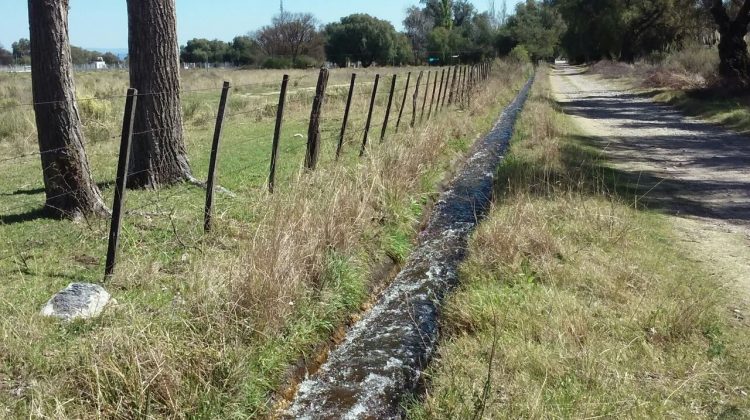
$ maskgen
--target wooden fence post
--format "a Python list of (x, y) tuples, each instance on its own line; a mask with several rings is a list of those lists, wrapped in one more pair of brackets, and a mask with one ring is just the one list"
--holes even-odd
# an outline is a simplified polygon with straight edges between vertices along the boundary
[(392, 78), (392, 81), (390, 89), (389, 97), (387, 105), (386, 112), (382, 128), (380, 140), (382, 142), (385, 137), (388, 125), (390, 114), (391, 112), (394, 93), (397, 80), (397, 76), (395, 73)]
[(416, 122), (417, 107), (417, 103), (419, 95), (420, 84), (423, 76), (423, 71), (420, 71), (419, 75), (417, 79), (415, 89), (412, 100), (412, 115), (410, 127), (414, 127)]
[(461, 102), (463, 106), (466, 106), (466, 99), (467, 89), (466, 85), (467, 79), (467, 66), (464, 66), (462, 71), (461, 92)]
[(456, 89), (456, 85), (457, 75), (459, 67), (455, 65), (451, 81), (449, 95), (448, 104), (449, 106), (453, 104), (454, 102)]
[(436, 70), (434, 79), (433, 84), (433, 88), (430, 103), (428, 114), (428, 121), (431, 117), (433, 112), (433, 107), (437, 85), (438, 77), (438, 70)]
[(216, 122), (210, 158), (208, 174), (206, 185), (206, 198), (204, 210), (204, 232), (207, 233), (211, 231), (212, 227), (212, 222), (214, 198), (214, 189), (216, 173), (216, 167), (220, 141), (222, 134), (226, 110), (226, 106), (230, 88), (230, 82), (225, 81), (223, 85)]
[(427, 99), (429, 92), (429, 88), (431, 73), (431, 71), (427, 71), (427, 78), (425, 86), (425, 91), (423, 97), (423, 101), (421, 109), (420, 120), (420, 124), (421, 124), (424, 118), (425, 109), (426, 107)]
[(437, 101), (435, 109), (435, 110), (436, 115), (439, 110), (441, 102), (442, 92), (443, 94), (443, 88), (445, 76), (445, 68), (443, 68), (441, 72), (440, 86), (439, 87)]
[(396, 126), (396, 133), (399, 133), (398, 132), (402, 118), (405, 105), (408, 94), (408, 91), (410, 83), (411, 76), (411, 72), (408, 72), (406, 85), (404, 91), (401, 107), (400, 109)]
[(105, 281), (111, 279), (114, 274), (118, 250), (122, 216), (126, 190), (127, 175), (129, 164), (130, 152), (133, 132), (134, 116), (137, 100), (138, 91), (132, 88), (127, 90), (127, 95), (123, 121), (116, 179), (115, 191), (110, 228), (105, 268)]
[(279, 145), (283, 119), (286, 96), (289, 78), (289, 75), (284, 75), (282, 81), (282, 82), (277, 111), (276, 121), (272, 147), (271, 161), (269, 175), (268, 188), (270, 193), (274, 193), (275, 183), (276, 168), (277, 166)]
[(336, 160), (338, 160), (340, 156), (342, 149), (344, 140), (349, 117), (350, 109), (353, 96), (353, 92), (355, 87), (356, 73), (352, 73), (347, 100), (344, 113), (343, 121), (341, 129), (338, 143), (336, 151)]
[(440, 110), (442, 111), (445, 104), (446, 97), (448, 96), (448, 83), (450, 82), (451, 78), (451, 69), (449, 66), (445, 75), (445, 86), (443, 89), (443, 98), (440, 103)]
[(471, 66), (469, 70), (469, 81), (467, 99), (467, 106), (470, 107), (474, 93), (474, 87), (475, 67)]
[(322, 108), (325, 101), (325, 94), (329, 76), (329, 71), (323, 67), (320, 71), (316, 89), (316, 93), (313, 102), (309, 123), (307, 147), (305, 159), (305, 168), (312, 171), (316, 169), (320, 151), (320, 120)]
[(375, 104), (378, 87), (380, 76), (379, 74), (376, 74), (375, 80), (374, 84), (367, 118), (364, 133), (362, 145), (360, 153), (360, 158), (364, 155), (368, 141), (368, 137), (371, 124), (372, 116)]

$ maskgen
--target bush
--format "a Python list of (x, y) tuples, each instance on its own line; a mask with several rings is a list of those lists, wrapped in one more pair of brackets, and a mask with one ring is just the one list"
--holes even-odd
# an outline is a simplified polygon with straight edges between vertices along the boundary
[(285, 69), (292, 68), (292, 60), (287, 58), (279, 57), (269, 57), (263, 62), (262, 67), (264, 69)]
[(529, 63), (531, 60), (530, 55), (528, 51), (524, 45), (518, 45), (512, 49), (508, 57), (510, 60), (519, 63)]
[(710, 47), (702, 45), (691, 45), (679, 51), (668, 54), (664, 59), (663, 65), (674, 70), (681, 70), (689, 74), (700, 76), (707, 80), (715, 78), (719, 65), (719, 59), (718, 50), (714, 47)]
[(305, 69), (318, 67), (320, 64), (318, 61), (311, 57), (307, 56), (299, 56), (294, 60), (292, 64), (293, 68), (298, 69)]

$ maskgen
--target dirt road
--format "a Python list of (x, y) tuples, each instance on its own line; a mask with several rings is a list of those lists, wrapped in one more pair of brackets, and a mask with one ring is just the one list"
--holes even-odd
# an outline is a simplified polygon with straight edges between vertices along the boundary
[(652, 207), (677, 217), (670, 217), (690, 257), (706, 263), (709, 270), (743, 294), (746, 305), (750, 298), (750, 183), (750, 138), (730, 132), (714, 125), (685, 117), (673, 108), (653, 102), (646, 97), (617, 83), (584, 73), (582, 69), (568, 66), (558, 66), (551, 75), (552, 88), (558, 101), (573, 119), (582, 135), (602, 149), (625, 181)]

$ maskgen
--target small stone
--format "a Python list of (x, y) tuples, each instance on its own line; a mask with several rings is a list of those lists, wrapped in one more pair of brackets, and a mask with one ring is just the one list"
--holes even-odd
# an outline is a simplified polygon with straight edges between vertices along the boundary
[(52, 297), (43, 308), (41, 313), (43, 316), (54, 317), (67, 321), (78, 319), (88, 319), (98, 316), (104, 309), (110, 300), (110, 295), (105, 289), (98, 285), (85, 283), (73, 283)]

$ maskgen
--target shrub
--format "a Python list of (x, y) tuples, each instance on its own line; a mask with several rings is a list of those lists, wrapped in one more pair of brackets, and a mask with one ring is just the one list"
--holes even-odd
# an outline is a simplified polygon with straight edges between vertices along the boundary
[(269, 57), (263, 62), (262, 67), (264, 69), (287, 69), (292, 67), (292, 60), (287, 58), (275, 57)]
[(527, 63), (531, 61), (530, 55), (528, 51), (524, 45), (518, 45), (512, 49), (509, 55), (509, 60), (519, 63)]
[(318, 61), (311, 57), (307, 56), (301, 56), (294, 59), (293, 64), (293, 68), (298, 69), (305, 69), (317, 67), (321, 64)]

